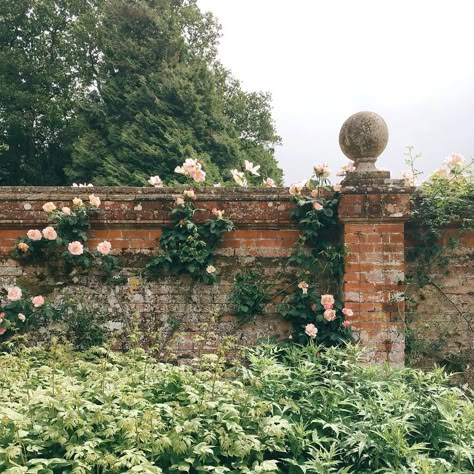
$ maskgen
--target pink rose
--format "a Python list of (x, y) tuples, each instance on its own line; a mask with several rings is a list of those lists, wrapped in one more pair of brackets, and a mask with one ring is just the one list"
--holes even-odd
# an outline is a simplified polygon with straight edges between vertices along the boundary
[(318, 211), (320, 211), (324, 208), (323, 207), (320, 203), (316, 202), (313, 204), (313, 208)]
[(331, 170), (329, 168), (326, 164), (321, 164), (323, 165), (318, 165), (314, 167), (314, 174), (320, 177), (327, 177), (331, 174)]
[(196, 169), (190, 173), (190, 175), (194, 180), (196, 182), (204, 182), (206, 177), (206, 173), (201, 169)]
[(108, 241), (103, 241), (97, 245), (97, 250), (100, 254), (104, 255), (108, 255), (110, 252), (112, 248), (112, 246), (110, 242)]
[(43, 297), (39, 295), (33, 298), (32, 297), (32, 302), (35, 308), (38, 308), (44, 305), (45, 301)]
[(340, 192), (342, 187), (341, 184), (336, 184), (334, 185), (333, 186), (333, 190), (336, 192)]
[(293, 337), (291, 334), (288, 336), (288, 340), (289, 338), (290, 340), (294, 338)]
[(348, 308), (344, 308), (343, 307), (342, 312), (345, 316), (352, 317), (354, 313), (352, 312), (354, 311)]
[(211, 274), (216, 272), (216, 268), (212, 265), (208, 265), (210, 266), (207, 266), (206, 271), (207, 273)]
[(342, 326), (346, 328), (351, 326), (353, 324), (349, 321), (345, 321), (341, 324), (344, 325)]
[(18, 319), (23, 322), (25, 322), (26, 318), (26, 316), (24, 314), (20, 313), (18, 315)]
[(68, 207), (63, 207), (61, 210), (63, 214), (68, 215), (68, 216), (71, 215), (71, 209)]
[(163, 185), (163, 183), (160, 177), (158, 176), (153, 176), (149, 178), (148, 183), (153, 186), (156, 187), (162, 187)]
[(271, 178), (265, 178), (267, 179), (263, 180), (263, 184), (267, 187), (276, 187), (275, 181)]
[(49, 226), (42, 230), (42, 232), (43, 236), (48, 240), (53, 241), (51, 240), (56, 240), (57, 236), (57, 233), (53, 227)]
[(183, 196), (193, 200), (197, 198), (196, 197), (195, 193), (193, 189), (188, 189), (190, 190), (186, 190), (183, 192)]
[(72, 201), (74, 206), (82, 206), (83, 204), (83, 203), (82, 199), (76, 197), (76, 198), (72, 199), (74, 200)]
[(1, 312), (0, 315), (0, 324), (1, 322), (4, 318), (5, 317), (5, 313), (3, 312)]
[(83, 254), (84, 250), (83, 244), (78, 241), (75, 241), (68, 244), (68, 251), (73, 255), (78, 256)]
[(42, 208), (45, 212), (50, 213), (57, 209), (53, 202), (47, 202), (49, 203), (45, 203)]
[(213, 208), (212, 210), (212, 214), (218, 219), (222, 219), (225, 212), (224, 210), (218, 210), (217, 208)]
[(324, 309), (327, 310), (331, 310), (333, 307), (333, 305), (331, 304), (326, 304), (325, 306), (324, 304)]
[(42, 235), (40, 231), (36, 229), (27, 231), (27, 235), (29, 239), (34, 241), (38, 241), (42, 239)]
[(313, 189), (310, 194), (311, 194), (311, 197), (315, 198), (319, 197), (320, 193), (319, 189)]
[(326, 310), (323, 315), (325, 320), (328, 321), (334, 321), (336, 317), (336, 313), (335, 310)]
[(307, 282), (303, 281), (298, 284), (298, 288), (300, 288), (301, 289), (303, 294), (307, 294), (309, 285), (308, 284)]
[(7, 296), (8, 300), (13, 301), (17, 301), (21, 299), (22, 297), (22, 290), (18, 287), (12, 287), (7, 289), (8, 293)]
[(464, 162), (464, 158), (463, 156), (459, 154), (453, 153), (452, 155), (447, 158), (444, 162), (444, 164), (451, 168), (462, 165)]
[(181, 206), (185, 204), (185, 202), (183, 198), (179, 196), (175, 198), (175, 203), (177, 206)]
[(292, 195), (300, 195), (302, 191), (306, 184), (306, 182), (302, 181), (300, 182), (294, 183), (290, 185), (289, 192)]
[(305, 333), (312, 338), (315, 338), (318, 332), (318, 330), (315, 326), (314, 324), (307, 324), (305, 328)]
[(0, 328), (0, 335), (3, 335), (7, 330), (6, 328)]
[(94, 195), (95, 194), (90, 194), (92, 195), (89, 195), (89, 201), (91, 205), (95, 207), (99, 207), (101, 203), (101, 202), (100, 198)]
[(325, 295), (321, 295), (321, 303), (323, 306), (328, 305), (334, 305), (335, 302), (334, 297), (334, 296), (330, 294), (323, 294)]
[(29, 251), (29, 247), (26, 243), (22, 242), (21, 242), (17, 244), (17, 247), (20, 251), (25, 253)]

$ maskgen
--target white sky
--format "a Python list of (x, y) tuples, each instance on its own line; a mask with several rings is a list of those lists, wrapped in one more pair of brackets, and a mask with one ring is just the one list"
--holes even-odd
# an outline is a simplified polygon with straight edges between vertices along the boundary
[(408, 144), (423, 154), (418, 167), (427, 173), (437, 168), (445, 157), (453, 152), (462, 153), (467, 159), (474, 155), (474, 0), (197, 0), (202, 9), (212, 11), (223, 26), (219, 58), (243, 84), (244, 89), (270, 91), (273, 96), (274, 116), (278, 132), (283, 139), (283, 145), (277, 149), (276, 156), (285, 173), (285, 182), (289, 183), (308, 177), (314, 164), (325, 162), (335, 171), (348, 161), (341, 152), (338, 143), (339, 130), (346, 118), (355, 112), (369, 110), (379, 113), (388, 124), (390, 133), (389, 143), (377, 166), (391, 170), (396, 178), (405, 167), (403, 154)]

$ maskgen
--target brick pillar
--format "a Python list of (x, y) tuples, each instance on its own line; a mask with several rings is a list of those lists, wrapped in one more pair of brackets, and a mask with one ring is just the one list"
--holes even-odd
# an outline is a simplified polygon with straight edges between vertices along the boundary
[(343, 291), (345, 306), (353, 310), (354, 314), (351, 320), (355, 334), (367, 350), (366, 355), (368, 362), (382, 363), (387, 362), (395, 366), (403, 366), (405, 342), (404, 333), (404, 303), (397, 298), (404, 287), (398, 284), (404, 281), (405, 269), (404, 224), (408, 217), (410, 195), (404, 187), (396, 189), (382, 186), (374, 189), (352, 188), (344, 188), (340, 206), (340, 218), (344, 225), (345, 261), (345, 274), (343, 282)]

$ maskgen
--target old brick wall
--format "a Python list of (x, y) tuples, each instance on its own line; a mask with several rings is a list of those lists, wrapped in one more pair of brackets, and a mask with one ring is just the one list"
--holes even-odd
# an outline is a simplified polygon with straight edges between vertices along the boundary
[[(140, 274), (148, 258), (157, 252), (157, 239), (161, 234), (161, 228), (169, 222), (169, 208), (174, 200), (172, 190), (145, 188), (94, 188), (93, 192), (102, 199), (103, 212), (93, 223), (88, 247), (93, 248), (101, 241), (107, 239), (112, 243), (115, 254), (120, 255), (125, 267), (126, 283), (119, 285), (103, 284), (100, 274), (89, 273), (57, 276), (49, 273), (46, 265), (22, 266), (8, 257), (17, 238), (31, 228), (44, 228), (47, 216), (42, 209), (44, 202), (52, 201), (59, 207), (66, 205), (76, 196), (86, 199), (91, 190), (78, 188), (0, 188), (0, 252), (3, 257), (0, 264), (0, 287), (20, 283), (34, 294), (41, 293), (51, 300), (68, 298), (84, 302), (90, 309), (106, 310), (113, 327), (129, 331), (138, 323), (144, 338), (143, 343), (155, 345), (180, 358), (189, 358), (201, 347), (205, 350), (214, 350), (226, 335), (235, 335), (239, 344), (251, 345), (258, 339), (278, 334), (286, 338), (292, 326), (281, 319), (276, 310), (277, 300), (266, 306), (266, 316), (241, 326), (231, 314), (229, 299), (235, 274), (247, 266), (257, 267), (278, 289), (279, 280), (283, 282), (285, 264), (300, 233), (288, 217), (292, 205), (287, 189), (258, 190), (205, 188), (197, 193), (196, 207), (206, 209), (202, 219), (208, 218), (213, 207), (225, 210), (225, 216), (233, 220), (238, 229), (225, 235), (224, 241), (217, 250), (220, 280), (217, 285), (192, 284), (186, 277), (161, 277), (155, 280), (145, 278)], [(196, 342), (196, 335), (203, 335), (205, 342)]]
[[(407, 319), (412, 332), (408, 345), (408, 362), (412, 365), (425, 368), (431, 367), (436, 363), (458, 372), (464, 372), (464, 378), (474, 383), (474, 232), (461, 232), (454, 226), (445, 230), (443, 237), (439, 243), (444, 248), (442, 256), (447, 258), (445, 265), (432, 264), (426, 277), (433, 280), (433, 284), (428, 284), (420, 288), (415, 279), (408, 289), (408, 294), (415, 301), (407, 306)], [(406, 248), (408, 256), (415, 243), (413, 237), (414, 229), (408, 227), (406, 234)], [(419, 270), (417, 262), (408, 258), (406, 267), (407, 275), (414, 274)], [(457, 243), (451, 247), (450, 240), (454, 238)]]

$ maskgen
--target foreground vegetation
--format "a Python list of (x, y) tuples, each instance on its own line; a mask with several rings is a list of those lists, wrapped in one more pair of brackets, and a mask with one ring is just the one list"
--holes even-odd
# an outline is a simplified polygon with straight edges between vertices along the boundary
[(288, 348), (264, 346), (249, 352), (244, 366), (224, 367), (218, 356), (205, 356), (193, 366), (175, 366), (157, 363), (139, 349), (124, 355), (101, 348), (77, 354), (62, 346), (53, 346), (50, 350), (32, 349), (0, 355), (0, 471), (6, 473), (111, 473), (116, 472), (167, 473), (180, 472), (289, 473), (372, 472), (427, 473), (472, 472), (474, 448), (474, 405), (462, 391), (448, 386), (448, 378), (440, 369), (428, 374), (411, 369), (397, 370), (356, 364), (360, 352), (355, 347), (323, 349), (311, 344), (306, 347), (293, 346)]

